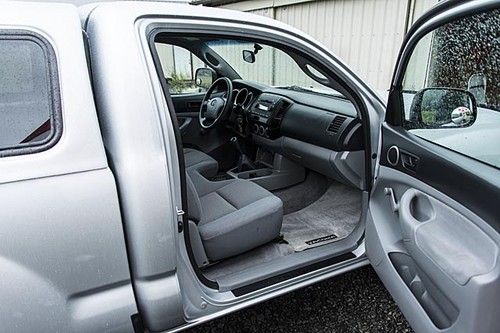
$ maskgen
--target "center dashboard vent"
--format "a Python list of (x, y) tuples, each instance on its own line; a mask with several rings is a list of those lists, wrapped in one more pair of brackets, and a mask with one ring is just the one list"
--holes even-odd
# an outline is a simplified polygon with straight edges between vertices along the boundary
[(275, 107), (273, 111), (273, 114), (269, 123), (267, 124), (272, 128), (277, 128), (279, 127), (281, 123), (285, 113), (291, 105), (292, 104), (288, 101), (283, 99), (280, 99), (279, 101), (275, 103)]
[(291, 103), (285, 100), (281, 100), (278, 104), (277, 109), (274, 116), (276, 120), (281, 121), (283, 117), (286, 110), (290, 107)]
[(346, 119), (346, 117), (340, 116), (336, 116), (331, 122), (328, 127), (327, 130), (329, 132), (333, 133), (337, 133)]

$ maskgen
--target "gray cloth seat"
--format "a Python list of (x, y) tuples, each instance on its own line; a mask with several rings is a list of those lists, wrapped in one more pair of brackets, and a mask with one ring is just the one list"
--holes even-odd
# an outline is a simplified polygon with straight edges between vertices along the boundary
[(215, 182), (209, 181), (197, 173), (187, 173), (188, 201), (189, 218), (197, 223), (197, 228), (201, 238), (206, 255), (211, 261), (215, 261), (237, 255), (257, 247), (271, 241), (279, 236), (283, 217), (283, 205), (281, 200), (265, 189), (251, 181), (235, 179)]
[(212, 177), (216, 175), (218, 171), (218, 162), (207, 154), (195, 149), (187, 148), (183, 149), (186, 171), (191, 172), (195, 171), (201, 174), (206, 177)]

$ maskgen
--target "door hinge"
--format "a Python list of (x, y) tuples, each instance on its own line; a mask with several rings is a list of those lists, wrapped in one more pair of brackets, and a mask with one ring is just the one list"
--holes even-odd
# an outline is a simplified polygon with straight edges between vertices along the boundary
[(177, 219), (178, 227), (178, 231), (179, 233), (183, 231), (183, 217), (185, 214), (184, 210), (180, 209), (181, 208), (176, 207)]

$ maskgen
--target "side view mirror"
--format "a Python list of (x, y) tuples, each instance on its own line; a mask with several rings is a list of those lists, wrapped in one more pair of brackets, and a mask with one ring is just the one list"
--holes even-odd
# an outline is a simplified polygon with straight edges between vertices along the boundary
[(471, 75), (468, 82), (468, 91), (472, 93), (474, 96), (478, 105), (485, 105), (487, 101), (486, 100), (486, 93), (487, 79), (485, 75), (481, 73), (478, 73)]
[(195, 72), (195, 83), (197, 87), (208, 89), (216, 79), (216, 73), (210, 68), (197, 68)]
[(477, 109), (476, 100), (473, 94), (466, 90), (450, 88), (426, 88), (416, 93), (410, 110), (410, 119), (413, 128), (445, 128), (468, 127), (472, 125), (475, 121), (477, 116)]
[(254, 51), (248, 50), (243, 50), (242, 52), (243, 56), (243, 60), (248, 63), (254, 63), (255, 61), (256, 60)]

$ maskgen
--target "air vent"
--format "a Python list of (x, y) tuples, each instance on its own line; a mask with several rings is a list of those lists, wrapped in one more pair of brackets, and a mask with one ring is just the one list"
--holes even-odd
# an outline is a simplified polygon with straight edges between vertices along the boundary
[(288, 108), (290, 107), (291, 103), (285, 100), (281, 99), (276, 102), (273, 106), (272, 115), (269, 120), (268, 124), (271, 129), (275, 129), (279, 128), (284, 115)]
[(291, 103), (285, 100), (281, 100), (278, 104), (278, 108), (276, 112), (275, 111), (274, 119), (278, 121), (281, 121), (283, 117), (286, 110), (290, 107)]
[(346, 117), (340, 116), (336, 116), (332, 121), (328, 127), (327, 131), (333, 133), (337, 133), (346, 119)]

